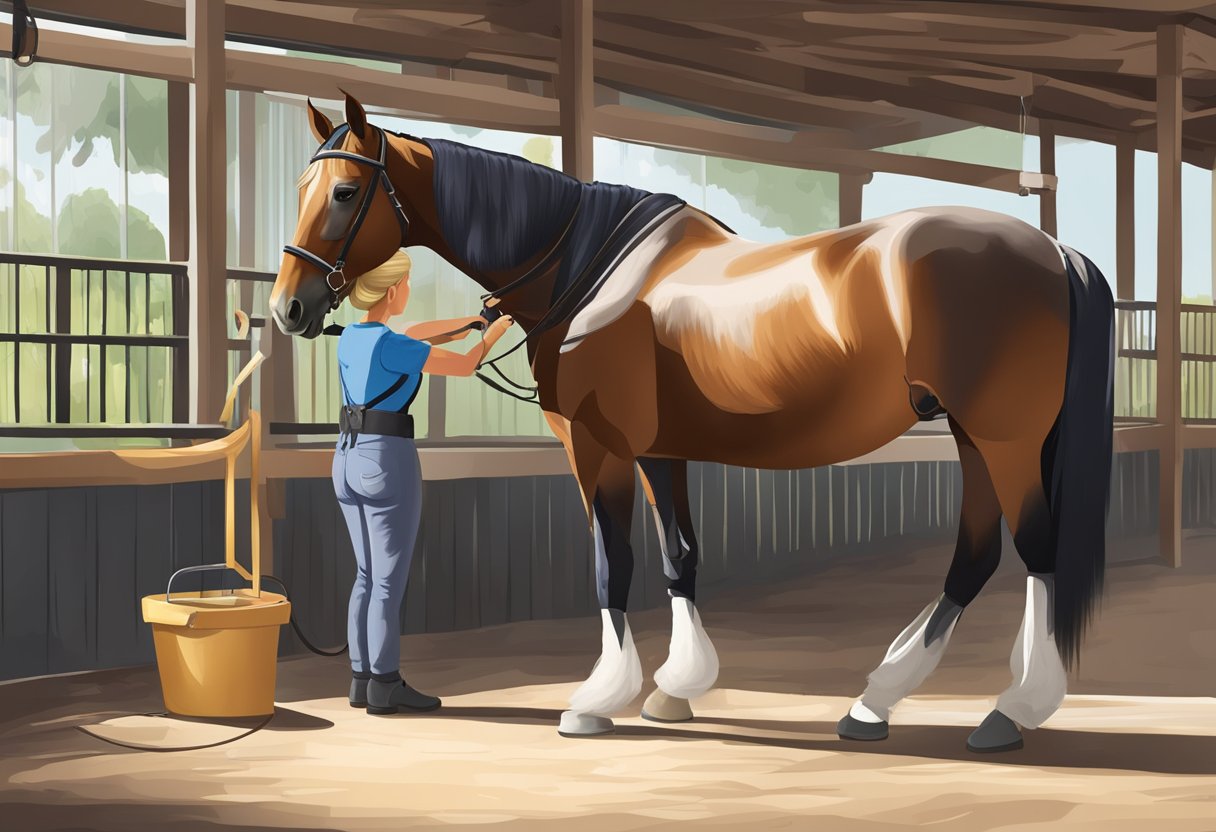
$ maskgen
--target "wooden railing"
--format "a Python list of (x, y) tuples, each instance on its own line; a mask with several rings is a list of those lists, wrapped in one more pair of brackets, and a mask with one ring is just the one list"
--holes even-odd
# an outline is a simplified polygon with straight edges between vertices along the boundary
[(180, 264), (25, 254), (0, 253), (0, 424), (37, 425), (162, 424), (188, 420), (188, 307), (186, 267)]
[[(188, 301), (186, 265), (0, 252), (0, 433), (15, 435), (90, 435), (103, 430), (143, 431), (150, 437), (172, 434), (174, 423), (188, 422)], [(246, 361), (254, 344), (276, 335), (280, 354), (274, 363), (283, 389), (270, 409), (260, 402), (261, 388), (253, 386), (242, 392), (241, 411), (252, 402), (266, 412), (274, 433), (304, 435), (332, 434), (340, 397), (333, 354), (336, 338), (299, 343), (278, 334), (264, 317), (274, 273), (229, 269), (229, 313), (238, 307), (254, 315), (255, 339), (238, 340), (229, 314), (229, 380)], [(1121, 421), (1152, 421), (1156, 415), (1156, 307), (1151, 301), (1117, 301), (1116, 418)], [(1216, 306), (1183, 305), (1181, 319), (1183, 420), (1195, 424), (1216, 423)], [(420, 435), (442, 440), (448, 394), (444, 379), (429, 379), (425, 406), (416, 409)]]
[[(1116, 418), (1122, 421), (1153, 421), (1156, 417), (1156, 339), (1157, 335), (1156, 303), (1143, 301), (1117, 301), (1117, 352), (1115, 386)], [(1216, 423), (1216, 306), (1182, 305), (1180, 324), (1183, 421), (1198, 424)]]

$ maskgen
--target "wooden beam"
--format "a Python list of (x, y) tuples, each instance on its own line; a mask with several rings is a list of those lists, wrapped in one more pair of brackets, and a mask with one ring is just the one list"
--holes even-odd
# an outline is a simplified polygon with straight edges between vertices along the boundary
[(861, 222), (862, 218), (863, 198), (864, 185), (871, 181), (872, 175), (868, 173), (840, 173), (838, 177), (838, 192), (839, 226), (843, 227)]
[(1136, 149), (1131, 139), (1125, 138), (1116, 144), (1116, 225), (1115, 233), (1116, 251), (1116, 270), (1117, 298), (1123, 300), (1135, 299), (1135, 153)]
[(559, 130), (557, 101), (528, 93), (462, 81), (394, 75), (378, 70), (323, 61), (229, 49), (227, 54), (229, 87), (237, 89), (291, 93), (316, 99), (340, 98), (339, 88), (346, 89), (366, 105), (393, 109), (432, 121), (452, 122), (487, 128), (555, 135)]
[[(1013, 193), (1021, 191), (1021, 170), (854, 148), (817, 147), (812, 132), (804, 143), (802, 133), (781, 141), (775, 131), (766, 133), (736, 125), (727, 126), (709, 119), (663, 115), (619, 106), (604, 106), (596, 109), (595, 126), (597, 135), (691, 152), (701, 152), (721, 157), (807, 169), (853, 173), (886, 172), (970, 185)], [(1055, 177), (1045, 177), (1048, 189), (1056, 186)]]
[[(256, 190), (257, 174), (256, 151), (256, 100), (254, 92), (242, 91), (238, 95), (237, 124), (238, 143), (237, 156), (238, 171), (237, 188), (237, 207), (238, 265), (243, 268), (251, 269), (255, 267), (256, 251)], [(252, 284), (245, 280), (246, 287), (252, 290)], [(246, 312), (252, 312), (247, 305), (242, 305)], [(243, 304), (248, 303), (242, 294)]]
[[(1040, 211), (1040, 226), (1043, 231), (1054, 238), (1058, 238), (1057, 201), (1055, 190), (1047, 190), (1039, 193)], [(1040, 170), (1043, 174), (1056, 176), (1056, 157), (1055, 134), (1048, 129), (1040, 129), (1039, 133), (1040, 153)]]
[(167, 84), (167, 113), (168, 147), (167, 171), (168, 185), (168, 259), (177, 262), (187, 261), (190, 254), (190, 128), (190, 91), (188, 83), (170, 80)]
[(1183, 452), (1181, 413), (1181, 345), (1180, 341), (1182, 232), (1181, 161), (1182, 102), (1181, 87), (1183, 27), (1176, 24), (1160, 26), (1157, 33), (1157, 102), (1158, 194), (1157, 367), (1157, 419), (1163, 428), (1159, 461), (1160, 491), (1159, 520), (1160, 554), (1168, 565), (1181, 566), (1181, 520)]
[(224, 4), (198, 0), (187, 0), (187, 46), (192, 57), (194, 82), (190, 88), (190, 181), (191, 235), (189, 267), (191, 286), (190, 322), (191, 390), (191, 416), (199, 423), (213, 422), (219, 415), (225, 393), (227, 325), (225, 310), (227, 213), (226, 188), (226, 121), (224, 51)]
[(561, 34), (562, 48), (559, 84), (563, 171), (576, 178), (588, 182), (594, 178), (592, 117), (594, 108), (594, 52), (592, 35), (593, 15), (592, 0), (562, 0), (561, 13)]

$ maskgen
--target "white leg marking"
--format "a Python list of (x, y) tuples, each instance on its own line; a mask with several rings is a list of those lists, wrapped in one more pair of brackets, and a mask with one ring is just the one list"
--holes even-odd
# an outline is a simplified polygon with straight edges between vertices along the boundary
[(607, 716), (621, 710), (631, 702), (641, 690), (642, 674), (640, 661), (626, 617), (623, 643), (619, 643), (609, 610), (602, 610), (602, 651), (600, 657), (587, 680), (572, 694), (569, 701), (571, 710), (579, 714)]
[(934, 611), (943, 598), (928, 605), (896, 639), (890, 646), (881, 664), (869, 675), (867, 687), (859, 703), (865, 710), (850, 711), (854, 717), (867, 722), (888, 722), (891, 708), (921, 684), (935, 668), (944, 652), (957, 620), (951, 622), (944, 634), (926, 647), (925, 635)]
[(713, 644), (703, 628), (699, 614), (694, 605), (688, 598), (672, 597), (673, 624), (668, 658), (655, 674), (655, 681), (659, 688), (670, 696), (685, 699), (693, 699), (707, 692), (716, 681), (719, 670), (719, 661)]
[(1032, 575), (1027, 578), (1027, 589), (1025, 613), (1011, 656), (1010, 664), (1014, 683), (998, 698), (997, 709), (1024, 728), (1030, 729), (1037, 728), (1057, 710), (1064, 699), (1067, 687), (1067, 676), (1054, 639), (1054, 634), (1049, 626), (1055, 579)]

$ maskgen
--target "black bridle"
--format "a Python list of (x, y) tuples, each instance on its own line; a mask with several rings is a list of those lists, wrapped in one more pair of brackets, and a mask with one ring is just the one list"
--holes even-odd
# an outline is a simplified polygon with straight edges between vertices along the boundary
[(374, 168), (370, 185), (365, 191), (358, 212), (346, 234), (338, 256), (332, 265), (323, 258), (305, 248), (289, 244), (284, 246), (283, 252), (293, 255), (326, 272), (326, 285), (330, 292), (330, 309), (335, 311), (341, 303), (348, 283), (344, 271), (347, 256), (370, 208), (372, 200), (381, 182), (398, 219), (401, 231), (400, 245), (405, 245), (409, 227), (409, 220), (395, 194), (395, 189), (387, 172), (386, 160), (388, 143), (385, 130), (371, 125), (380, 138), (379, 158), (375, 159), (339, 149), (338, 145), (350, 130), (349, 125), (343, 123), (318, 149), (310, 159), (309, 165), (327, 159), (343, 159)]

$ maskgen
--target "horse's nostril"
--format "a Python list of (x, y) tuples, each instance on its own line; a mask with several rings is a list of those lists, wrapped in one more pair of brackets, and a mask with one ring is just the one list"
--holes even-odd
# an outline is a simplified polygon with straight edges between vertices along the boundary
[(303, 305), (297, 298), (292, 298), (287, 307), (286, 318), (286, 322), (289, 326), (293, 327), (299, 324), (303, 316)]

